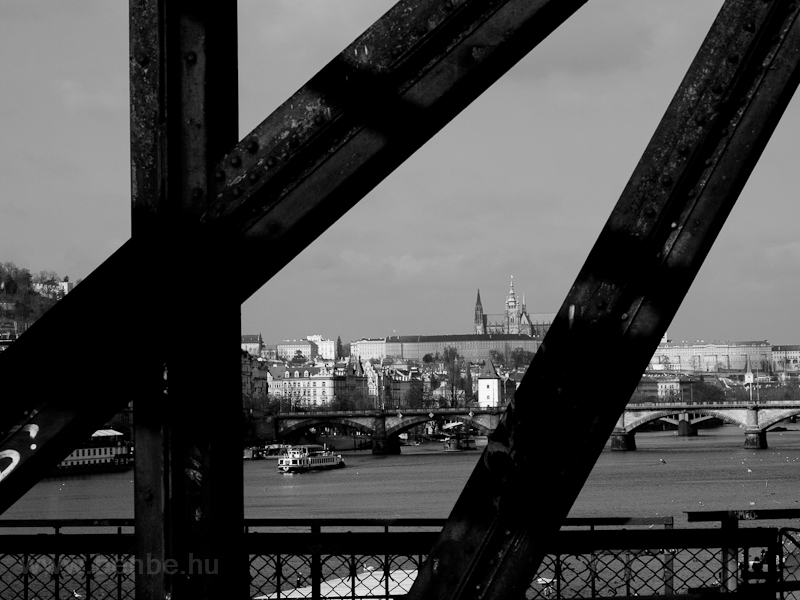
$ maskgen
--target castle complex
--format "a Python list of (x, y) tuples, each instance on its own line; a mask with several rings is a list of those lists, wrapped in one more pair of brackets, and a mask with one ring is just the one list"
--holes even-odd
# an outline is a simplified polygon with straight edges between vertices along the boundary
[(504, 313), (494, 314), (484, 313), (480, 296), (480, 289), (478, 291), (474, 317), (474, 333), (479, 335), (490, 334), (520, 334), (535, 337), (544, 337), (554, 317), (554, 314), (529, 314), (526, 309), (524, 295), (520, 303), (514, 291), (513, 276), (511, 276), (510, 290), (506, 300)]

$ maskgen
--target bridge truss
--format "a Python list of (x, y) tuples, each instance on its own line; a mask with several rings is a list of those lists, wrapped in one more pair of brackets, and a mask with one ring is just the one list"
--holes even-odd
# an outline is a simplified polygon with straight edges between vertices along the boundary
[[(239, 305), (583, 4), (586, 0), (402, 0), (248, 135), (237, 135), (236, 3), (205, 0), (130, 0), (131, 157), (133, 229), (131, 239), (0, 356), (0, 371), (15, 373), (5, 392), (15, 400), (0, 416), (0, 511), (18, 499), (78, 443), (129, 401), (136, 398), (136, 557), (154, 556), (184, 564), (190, 559), (218, 558), (217, 574), (147, 573), (137, 578), (136, 598), (209, 598), (247, 595), (246, 555), (218, 549), (242, 548), (242, 472), (237, 435), (239, 404), (218, 399), (239, 397)], [(461, 495), (408, 596), (412, 598), (505, 598), (525, 589), (603, 447), (649, 359), (680, 304), (798, 84), (800, 43), (797, 3), (788, 0), (726, 1), (555, 319), (553, 325)], [(182, 289), (209, 269), (225, 269), (236, 291), (214, 304), (219, 344), (200, 359), (187, 360), (179, 350), (200, 336), (195, 326), (212, 306), (181, 304)], [(119, 386), (119, 372), (94, 368), (95, 341), (110, 327), (129, 342), (117, 356), (128, 385)], [(74, 342), (68, 355), (41, 374), (36, 352), (50, 340), (65, 337), (77, 321), (85, 325), (83, 338)], [(610, 374), (591, 364), (580, 380), (571, 377), (573, 357), (590, 353), (616, 355), (621, 366)], [(61, 381), (69, 377), (83, 393), (80, 398), (55, 397), (29, 381)], [(569, 420), (580, 443), (565, 449), (541, 422)], [(146, 275), (164, 292), (159, 303), (127, 284)], [(531, 481), (547, 481), (548, 494), (527, 494)], [(538, 460), (540, 447), (560, 448), (548, 462)], [(602, 374), (607, 383), (601, 392), (587, 387)], [(135, 334), (145, 329), (158, 332), (156, 343)], [(268, 252), (279, 260), (260, 260)], [(201, 410), (213, 401), (216, 411)]]

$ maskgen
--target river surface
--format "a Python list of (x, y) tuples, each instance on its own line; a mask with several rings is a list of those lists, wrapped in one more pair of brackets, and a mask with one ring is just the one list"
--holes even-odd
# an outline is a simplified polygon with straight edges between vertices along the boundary
[[(679, 437), (673, 432), (636, 433), (636, 452), (603, 452), (569, 515), (575, 517), (625, 516), (630, 517), (674, 516), (676, 526), (686, 526), (685, 511), (726, 510), (750, 510), (770, 508), (800, 508), (800, 425), (790, 425), (798, 430), (768, 433), (769, 450), (745, 450), (743, 430), (731, 425), (702, 431), (696, 438)], [(275, 461), (244, 461), (246, 518), (446, 518), (480, 456), (481, 451), (443, 452), (437, 443), (415, 447), (403, 447), (401, 456), (374, 456), (366, 452), (344, 453), (346, 469), (291, 475), (277, 474)], [(37, 485), (3, 515), (2, 519), (111, 518), (133, 518), (133, 472), (45, 480)], [(533, 492), (548, 493), (548, 481), (532, 482)], [(547, 460), (558, 449), (542, 450), (542, 460)], [(570, 443), (569, 432), (565, 432), (564, 444)]]

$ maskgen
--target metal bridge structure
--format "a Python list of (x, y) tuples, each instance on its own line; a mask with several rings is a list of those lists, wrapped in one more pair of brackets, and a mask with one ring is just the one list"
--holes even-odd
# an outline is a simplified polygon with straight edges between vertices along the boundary
[[(17, 500), (89, 434), (132, 400), (136, 402), (135, 557), (177, 564), (177, 569), (136, 573), (136, 599), (248, 597), (248, 564), (244, 535), (240, 417), (240, 305), (456, 115), (573, 14), (587, 0), (402, 0), (250, 133), (237, 132), (237, 3), (206, 0), (130, 0), (132, 234), (129, 240), (0, 356), (0, 373), (11, 373), (3, 397), (13, 398), (0, 416), (0, 512)], [(407, 594), (407, 599), (499, 599), (523, 595), (623, 411), (627, 402), (794, 93), (800, 77), (800, 6), (791, 0), (726, 0), (520, 384)], [(234, 284), (224, 296), (184, 303), (184, 290), (208, 271), (224, 272)], [(96, 343), (110, 328), (127, 341), (116, 355), (120, 369), (95, 370)], [(44, 372), (36, 356), (54, 339), (66, 339), (77, 322), (84, 334)], [(538, 448), (558, 445), (557, 430), (537, 427), (537, 423), (570, 421), (576, 442), (541, 462)], [(614, 356), (620, 366), (610, 375), (597, 360), (574, 378), (574, 356)], [(213, 310), (217, 344), (208, 347), (198, 326)], [(161, 292), (158, 303), (128, 282), (147, 279)], [(84, 391), (78, 398), (49, 392), (65, 379)], [(218, 560), (216, 572), (192, 573), (191, 560)], [(548, 494), (527, 494), (531, 481), (546, 482)], [(205, 347), (203, 355), (187, 357), (185, 346)], [(136, 335), (143, 330), (158, 332), (155, 340)], [(591, 388), (602, 377), (602, 392)]]

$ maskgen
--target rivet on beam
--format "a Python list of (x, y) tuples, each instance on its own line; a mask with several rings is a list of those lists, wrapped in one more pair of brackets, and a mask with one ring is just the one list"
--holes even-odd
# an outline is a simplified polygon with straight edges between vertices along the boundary
[(259, 147), (258, 142), (256, 139), (251, 139), (247, 142), (246, 149), (250, 154), (255, 154), (258, 150)]
[(269, 167), (273, 167), (276, 163), (276, 159), (273, 157), (269, 157), (266, 162), (267, 166)]
[(191, 51), (190, 51), (185, 54), (185, 59), (187, 63), (192, 64), (196, 63), (197, 59), (197, 56), (195, 52)]
[(218, 181), (223, 181), (225, 178), (225, 174), (222, 170), (217, 170), (214, 174), (214, 178)]
[(239, 167), (241, 164), (241, 158), (237, 155), (233, 155), (230, 159), (230, 164), (235, 167)]
[(192, 197), (195, 199), (199, 199), (203, 197), (203, 191), (201, 188), (197, 187), (193, 189), (192, 193)]

